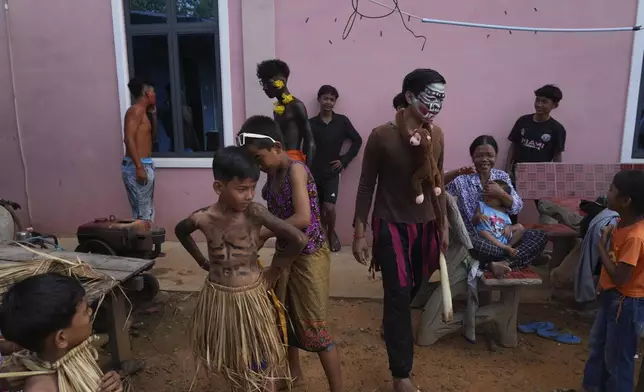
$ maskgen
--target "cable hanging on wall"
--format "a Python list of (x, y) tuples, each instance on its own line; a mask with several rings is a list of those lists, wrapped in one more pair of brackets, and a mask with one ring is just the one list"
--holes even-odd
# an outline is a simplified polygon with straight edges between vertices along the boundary
[(355, 23), (357, 17), (368, 19), (380, 19), (388, 17), (396, 12), (400, 16), (402, 23), (405, 29), (412, 34), (415, 38), (424, 40), (420, 51), (424, 50), (427, 40), (426, 36), (417, 34), (410, 28), (409, 28), (405, 19), (405, 15), (411, 16), (401, 11), (398, 4), (398, 0), (393, 0), (394, 7), (385, 6), (385, 4), (375, 3), (388, 9), (391, 11), (383, 15), (374, 16), (362, 14), (359, 10), (359, 0), (351, 0), (353, 11), (348, 19), (342, 34), (342, 39), (345, 40), (349, 37)]
[(358, 7), (358, 0), (351, 0), (353, 12), (346, 23), (342, 38), (347, 39), (353, 27), (356, 17), (371, 19), (378, 19), (385, 18), (395, 13), (399, 14), (406, 30), (410, 32), (415, 38), (423, 39), (422, 51), (424, 49), (427, 38), (423, 35), (419, 35), (409, 28), (405, 20), (405, 15), (408, 22), (412, 18), (419, 20), (424, 23), (447, 25), (474, 28), (513, 31), (543, 32), (568, 33), (594, 33), (617, 32), (640, 31), (641, 25), (618, 27), (590, 28), (558, 28), (536, 27), (486, 24), (447, 20), (428, 18), (422, 17), (402, 11), (399, 6), (398, 0), (392, 0), (394, 5), (390, 6), (382, 3), (376, 0), (367, 0), (372, 3), (389, 10), (386, 14), (378, 16), (368, 16), (359, 12)]

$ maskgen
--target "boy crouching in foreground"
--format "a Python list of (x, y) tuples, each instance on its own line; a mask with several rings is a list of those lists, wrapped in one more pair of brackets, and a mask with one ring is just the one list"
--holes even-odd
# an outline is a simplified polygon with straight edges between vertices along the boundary
[[(30, 277), (12, 286), (4, 295), (0, 311), (0, 329), (7, 340), (13, 342), (26, 349), (4, 359), (0, 372), (18, 372), (41, 371), (39, 374), (24, 379), (9, 379), (9, 385), (2, 385), (6, 390), (32, 392), (123, 392), (123, 386), (119, 375), (114, 370), (103, 375), (96, 363), (90, 337), (92, 333), (92, 310), (87, 302), (85, 290), (75, 278), (49, 273)], [(51, 375), (41, 373), (51, 369)]]
[(585, 366), (583, 385), (587, 392), (598, 392), (602, 391), (619, 392), (634, 391), (635, 360), (639, 339), (644, 329), (644, 171), (628, 170), (616, 174), (608, 192), (608, 208), (619, 213), (620, 218), (616, 227), (608, 226), (602, 229), (602, 234), (598, 247), (602, 268), (599, 283), (601, 290), (599, 297), (600, 306), (589, 337), (589, 357)]
[[(275, 217), (263, 206), (253, 201), (260, 170), (243, 148), (231, 146), (217, 152), (213, 160), (214, 189), (219, 198), (216, 203), (195, 212), (175, 226), (176, 236), (188, 252), (209, 275), (200, 294), (191, 325), (190, 342), (197, 361), (211, 371), (225, 378), (233, 390), (248, 392), (274, 390), (274, 383), (282, 366), (286, 369), (285, 321), (273, 294), (272, 289), (282, 270), (290, 265), (298, 256), (308, 241), (305, 234), (293, 226)], [(260, 244), (259, 232), (263, 225), (270, 230), (287, 245), (282, 251), (276, 252), (270, 267), (262, 270), (257, 254)], [(201, 253), (190, 234), (198, 229), (205, 235), (208, 249), (208, 259)]]

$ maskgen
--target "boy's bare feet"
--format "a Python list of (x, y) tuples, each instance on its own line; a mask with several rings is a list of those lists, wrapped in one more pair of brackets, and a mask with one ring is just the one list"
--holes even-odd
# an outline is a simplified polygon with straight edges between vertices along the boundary
[(407, 378), (405, 379), (394, 379), (393, 382), (393, 392), (420, 392), (420, 390), (412, 383), (411, 379)]
[(490, 270), (494, 276), (494, 277), (499, 278), (503, 277), (505, 274), (511, 272), (511, 268), (509, 266), (507, 262), (500, 261), (498, 262), (490, 262)]
[(292, 377), (292, 382), (291, 380), (290, 387), (288, 381), (284, 380), (280, 380), (279, 382), (275, 383), (274, 390), (277, 391), (285, 391), (304, 385), (304, 381), (303, 377)]

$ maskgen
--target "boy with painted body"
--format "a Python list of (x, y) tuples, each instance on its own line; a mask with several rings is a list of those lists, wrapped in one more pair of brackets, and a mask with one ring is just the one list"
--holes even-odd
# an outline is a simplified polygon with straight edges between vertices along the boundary
[(284, 138), (284, 149), (292, 160), (304, 162), (311, 167), (316, 149), (315, 141), (313, 137), (306, 108), (303, 102), (291, 94), (287, 86), (290, 70), (286, 63), (277, 59), (262, 61), (257, 67), (257, 76), (265, 93), (269, 98), (278, 100), (274, 103), (274, 120), (278, 123)]
[[(216, 203), (195, 212), (176, 225), (175, 234), (186, 250), (209, 275), (200, 296), (192, 321), (191, 342), (196, 359), (205, 365), (207, 369), (223, 376), (234, 390), (247, 391), (273, 391), (273, 382), (286, 358), (278, 326), (284, 328), (276, 316), (275, 305), (271, 291), (282, 269), (289, 266), (307, 242), (306, 236), (294, 227), (270, 214), (264, 206), (253, 201), (260, 170), (242, 148), (231, 146), (216, 153), (213, 160), (214, 190), (219, 197)], [(281, 253), (276, 253), (270, 267), (263, 270), (256, 255), (260, 247), (260, 231), (261, 227), (266, 227), (287, 244)], [(208, 259), (201, 253), (190, 233), (198, 230), (205, 235), (208, 246)], [(228, 351), (232, 346), (234, 351), (243, 350), (242, 361), (236, 361), (240, 358), (236, 353)], [(219, 338), (223, 335), (234, 341), (224, 341)], [(239, 306), (231, 305), (228, 300), (234, 301)]]

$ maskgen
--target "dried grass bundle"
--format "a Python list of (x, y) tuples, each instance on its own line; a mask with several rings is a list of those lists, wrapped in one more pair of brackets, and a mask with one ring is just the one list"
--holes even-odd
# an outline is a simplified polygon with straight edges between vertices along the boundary
[[(207, 280), (200, 294), (192, 320), (190, 338), (193, 354), (198, 362), (211, 372), (221, 375), (229, 382), (230, 387), (249, 392), (262, 391), (269, 380), (279, 380), (278, 372), (286, 367), (286, 348), (279, 335), (276, 311), (265, 287), (263, 279), (259, 279), (257, 283), (250, 286), (235, 288), (215, 284)], [(290, 382), (290, 377), (281, 377)]]
[(52, 363), (41, 361), (35, 354), (24, 351), (14, 354), (5, 360), (2, 366), (3, 371), (0, 375), (1, 379), (8, 379), (11, 391), (18, 391), (23, 389), (26, 378), (37, 375), (56, 374), (59, 392), (96, 392), (103, 373), (97, 363), (98, 353), (96, 348), (92, 344), (98, 337), (92, 336), (87, 340), (71, 350), (62, 358)]
[(7, 291), (10, 286), (33, 275), (48, 273), (56, 273), (67, 276), (74, 277), (82, 283), (86, 290), (88, 295), (99, 294), (92, 291), (100, 291), (98, 286), (103, 282), (108, 280), (112, 280), (112, 278), (93, 269), (89, 264), (85, 263), (79, 259), (73, 260), (68, 260), (19, 244), (22, 248), (35, 254), (40, 257), (39, 259), (21, 262), (6, 263), (0, 264), (0, 295)]

